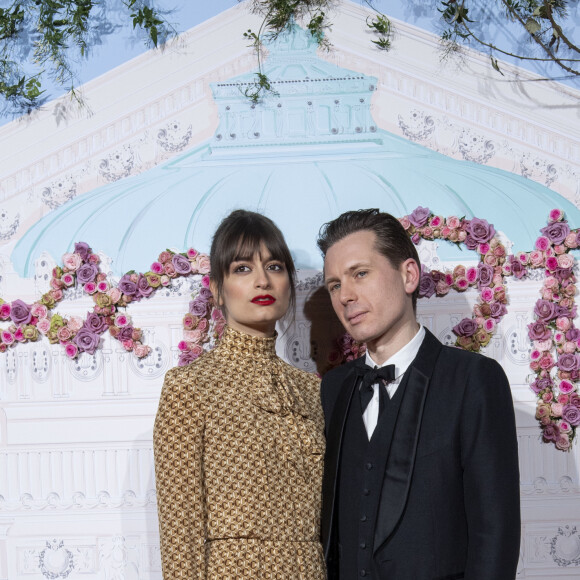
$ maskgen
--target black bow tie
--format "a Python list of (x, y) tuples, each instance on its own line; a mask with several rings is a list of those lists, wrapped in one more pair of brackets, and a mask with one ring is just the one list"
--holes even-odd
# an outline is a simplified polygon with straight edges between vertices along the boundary
[(361, 406), (363, 413), (373, 396), (374, 392), (372, 385), (382, 379), (383, 385), (395, 381), (395, 365), (391, 364), (380, 368), (372, 368), (367, 365), (358, 368), (358, 375), (363, 377), (360, 389)]

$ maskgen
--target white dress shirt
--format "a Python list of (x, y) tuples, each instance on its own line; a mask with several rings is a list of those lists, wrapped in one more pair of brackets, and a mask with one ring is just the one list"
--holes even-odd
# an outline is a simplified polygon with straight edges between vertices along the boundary
[[(382, 367), (391, 364), (395, 364), (395, 380), (386, 386), (387, 394), (389, 398), (393, 397), (400, 383), (403, 376), (416, 356), (425, 336), (425, 329), (421, 325), (418, 332), (408, 343), (381, 365), (377, 365), (372, 359), (368, 351), (366, 353), (366, 364), (372, 368), (376, 367)], [(368, 437), (370, 439), (378, 422), (379, 408), (379, 389), (382, 385), (377, 382), (373, 384), (373, 396), (371, 400), (363, 413), (363, 420)]]

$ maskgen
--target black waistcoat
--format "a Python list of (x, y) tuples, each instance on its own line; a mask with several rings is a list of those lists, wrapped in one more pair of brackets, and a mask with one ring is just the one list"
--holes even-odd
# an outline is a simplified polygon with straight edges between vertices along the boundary
[(353, 395), (347, 416), (342, 445), (338, 481), (337, 516), (339, 555), (339, 580), (352, 580), (356, 578), (372, 578), (372, 570), (373, 540), (376, 515), (378, 511), (381, 490), (389, 448), (401, 401), (403, 397), (408, 373), (406, 373), (393, 398), (387, 403), (369, 442), (363, 420), (358, 387)]

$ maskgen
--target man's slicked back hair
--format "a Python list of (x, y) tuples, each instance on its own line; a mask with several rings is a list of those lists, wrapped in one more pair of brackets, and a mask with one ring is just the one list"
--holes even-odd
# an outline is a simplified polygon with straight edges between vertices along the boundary
[[(414, 259), (420, 269), (420, 260), (415, 246), (407, 233), (397, 218), (376, 208), (345, 212), (335, 219), (325, 224), (321, 227), (317, 241), (317, 245), (325, 258), (330, 247), (351, 234), (362, 231), (372, 231), (376, 237), (376, 248), (378, 252), (388, 259), (394, 268), (398, 268), (405, 261), (410, 258)], [(419, 285), (412, 296), (413, 308), (416, 311), (416, 303), (419, 292)]]

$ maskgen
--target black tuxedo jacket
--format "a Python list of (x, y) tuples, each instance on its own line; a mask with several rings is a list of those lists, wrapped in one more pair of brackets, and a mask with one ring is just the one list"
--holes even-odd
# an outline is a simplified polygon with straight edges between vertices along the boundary
[[(384, 445), (387, 458), (374, 534), (372, 580), (513, 580), (516, 573), (520, 544), (519, 476), (515, 419), (509, 383), (501, 366), (491, 358), (442, 345), (428, 330), (419, 351), (408, 371), (407, 382), (391, 439)], [(339, 539), (337, 535), (337, 484), (346, 415), (358, 382), (355, 367), (365, 363), (362, 357), (332, 370), (324, 376), (321, 388), (327, 440), (323, 488), (322, 537), (330, 580), (338, 580)]]

